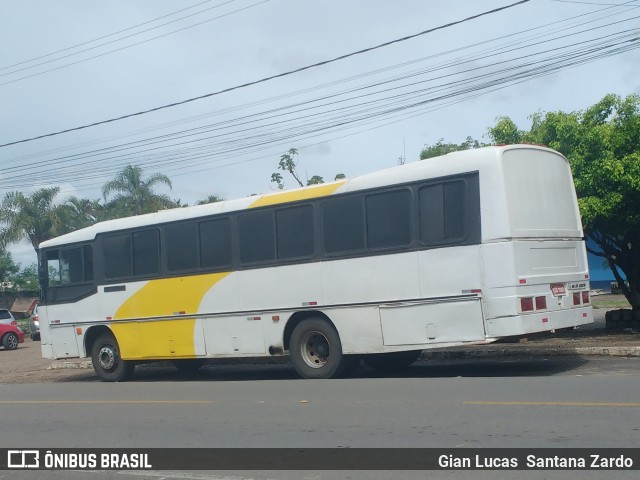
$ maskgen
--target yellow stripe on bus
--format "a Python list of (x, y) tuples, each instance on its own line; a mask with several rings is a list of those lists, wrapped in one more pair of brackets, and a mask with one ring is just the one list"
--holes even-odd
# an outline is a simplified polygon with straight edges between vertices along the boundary
[(284, 192), (266, 195), (253, 202), (249, 207), (250, 208), (279, 204), (303, 200), (325, 196), (333, 194), (336, 190), (346, 183), (346, 180), (329, 184), (325, 184)]
[(200, 304), (205, 294), (218, 282), (231, 272), (220, 273), (169, 278), (150, 281), (122, 304), (115, 314), (114, 319), (138, 318), (159, 316), (188, 315), (185, 317), (173, 320), (157, 321), (136, 321), (112, 324), (111, 328), (115, 335), (119, 345), (122, 359), (195, 357), (194, 339), (196, 320), (187, 316), (198, 312)]

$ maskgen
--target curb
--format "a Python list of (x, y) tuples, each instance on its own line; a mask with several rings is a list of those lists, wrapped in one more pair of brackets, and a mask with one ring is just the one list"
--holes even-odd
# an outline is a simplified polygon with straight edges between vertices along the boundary
[(640, 346), (632, 347), (611, 346), (609, 347), (547, 347), (543, 348), (537, 347), (488, 348), (480, 349), (457, 350), (423, 351), (420, 357), (422, 359), (448, 359), (471, 358), (485, 358), (509, 356), (515, 357), (520, 356), (534, 356), (538, 357), (559, 356), (605, 356), (628, 357), (640, 357)]
[(48, 368), (49, 370), (66, 369), (91, 369), (92, 365), (91, 361), (53, 361)]
[[(453, 359), (532, 356), (537, 357), (562, 356), (604, 356), (627, 357), (640, 357), (640, 346), (633, 347), (612, 346), (608, 347), (548, 347), (544, 348), (534, 347), (486, 348), (440, 350), (436, 351), (426, 350), (420, 355), (420, 360), (436, 360)], [(91, 361), (53, 361), (48, 369), (52, 370), (63, 369), (93, 369)], [(238, 364), (268, 364), (283, 363), (283, 357), (279, 357), (277, 363), (267, 357), (262, 361), (254, 359), (234, 359), (234, 361), (223, 361), (215, 362), (221, 365)], [(165, 362), (155, 362), (145, 366), (170, 366)]]

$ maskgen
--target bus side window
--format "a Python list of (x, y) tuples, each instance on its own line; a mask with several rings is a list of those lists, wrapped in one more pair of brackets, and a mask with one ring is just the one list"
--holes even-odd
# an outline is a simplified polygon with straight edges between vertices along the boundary
[(105, 237), (102, 241), (102, 246), (105, 274), (106, 278), (111, 278), (128, 277), (132, 275), (132, 263), (131, 240), (131, 233), (122, 234)]
[(232, 266), (232, 247), (231, 222), (229, 218), (221, 218), (200, 223), (199, 227), (200, 245), (200, 266), (203, 268), (220, 268)]
[(54, 286), (61, 285), (61, 271), (59, 255), (59, 250), (51, 250), (46, 252), (46, 256), (48, 281), (48, 286)]
[(151, 229), (133, 233), (133, 272), (135, 276), (144, 275), (155, 274), (159, 272), (159, 231), (155, 229)]
[(60, 255), (61, 277), (63, 284), (76, 283), (80, 283), (84, 281), (84, 275), (83, 256), (81, 248), (74, 248), (61, 250)]
[(240, 251), (239, 251), (241, 263), (253, 263), (274, 260), (275, 256), (275, 247), (273, 211), (265, 211), (261, 212), (237, 216), (238, 228), (238, 232)]
[(465, 234), (467, 195), (466, 194), (466, 183), (462, 181), (454, 181), (445, 183), (423, 186), (419, 191), (419, 210), (420, 242), (427, 244), (455, 243), (464, 239)]
[(323, 243), (325, 251), (330, 254), (334, 254), (354, 252), (365, 249), (365, 233), (364, 216), (362, 196), (349, 196), (349, 197), (333, 200), (325, 201), (322, 205)]
[(93, 264), (93, 253), (91, 245), (85, 245), (83, 248), (83, 256), (84, 278), (85, 281), (94, 281)]
[(86, 245), (81, 247), (65, 248), (66, 249), (46, 251), (46, 255), (48, 275), (48, 286), (57, 286), (82, 283), (93, 280), (93, 262), (91, 246)]
[(198, 267), (198, 250), (197, 223), (188, 223), (166, 227), (166, 241), (168, 269), (171, 271), (190, 270)]
[(407, 189), (403, 189), (369, 195), (366, 198), (367, 234), (367, 243), (369, 248), (374, 249), (389, 248), (406, 246), (411, 243), (411, 192)]
[(315, 251), (314, 240), (314, 227), (313, 208), (310, 204), (301, 206), (279, 209), (276, 213), (277, 251), (279, 259), (302, 258), (313, 256)]

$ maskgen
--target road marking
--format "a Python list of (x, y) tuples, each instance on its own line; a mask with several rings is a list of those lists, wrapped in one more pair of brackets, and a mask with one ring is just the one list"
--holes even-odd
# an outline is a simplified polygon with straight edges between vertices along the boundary
[(620, 403), (606, 402), (554, 402), (532, 401), (514, 401), (510, 402), (502, 401), (469, 401), (462, 403), (469, 405), (501, 406), (567, 406), (590, 407), (613, 407), (636, 408), (640, 408), (640, 402), (624, 402)]
[(213, 404), (213, 401), (202, 401), (196, 400), (192, 401), (186, 400), (12, 400), (8, 401), (0, 401), (0, 404), (39, 405), (62, 404), (185, 404), (189, 405), (206, 404)]

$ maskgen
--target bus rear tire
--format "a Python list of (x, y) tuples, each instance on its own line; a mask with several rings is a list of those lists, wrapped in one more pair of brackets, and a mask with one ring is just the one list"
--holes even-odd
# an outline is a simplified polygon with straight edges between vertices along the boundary
[(120, 352), (118, 344), (115, 338), (110, 334), (104, 334), (99, 336), (93, 344), (92, 349), (92, 361), (94, 369), (98, 377), (101, 381), (112, 382), (117, 382), (124, 381), (130, 378), (133, 373), (135, 366), (135, 362), (123, 360), (120, 356)]
[(414, 363), (420, 356), (422, 350), (396, 352), (377, 354), (372, 354), (364, 356), (364, 363), (371, 368), (382, 371), (395, 371), (404, 369)]
[(321, 318), (310, 318), (301, 321), (293, 330), (290, 342), (290, 357), (296, 371), (301, 377), (309, 379), (325, 379), (339, 377), (346, 365), (339, 336), (335, 328), (328, 321)]

